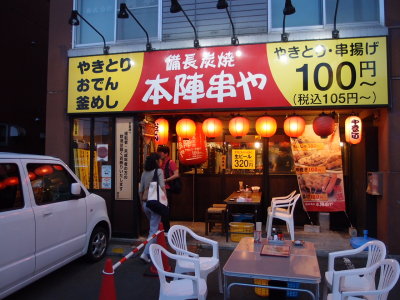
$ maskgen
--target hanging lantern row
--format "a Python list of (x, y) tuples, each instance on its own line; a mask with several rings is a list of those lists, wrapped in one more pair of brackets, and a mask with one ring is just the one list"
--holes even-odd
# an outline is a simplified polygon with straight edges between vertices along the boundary
[(239, 117), (232, 118), (229, 122), (229, 130), (230, 134), (236, 138), (240, 138), (244, 136), (248, 133), (250, 127), (248, 119), (244, 117), (238, 116)]
[(190, 119), (186, 118), (182, 118), (184, 119), (179, 120), (176, 125), (176, 132), (180, 138), (181, 137), (183, 140), (187, 140), (191, 138), (195, 135), (196, 130), (196, 126), (194, 121)]
[(345, 141), (351, 144), (358, 144), (361, 142), (362, 132), (362, 123), (361, 119), (357, 116), (353, 115), (346, 118), (345, 123)]
[(219, 119), (215, 118), (208, 118), (203, 122), (202, 127), (203, 133), (204, 133), (206, 137), (213, 139), (222, 134), (222, 123)]
[(289, 136), (289, 137), (296, 138), (302, 135), (305, 129), (305, 120), (301, 116), (293, 115), (285, 119), (284, 124), (284, 130), (285, 134)]
[(276, 133), (277, 127), (277, 123), (275, 119), (271, 117), (267, 116), (259, 117), (256, 121), (255, 128), (256, 126), (256, 132), (262, 137), (271, 137)]
[(167, 120), (163, 118), (160, 118), (155, 121), (155, 141), (157, 145), (163, 145), (168, 143), (169, 125), (168, 121)]
[(335, 121), (332, 115), (328, 115), (324, 113), (323, 113), (318, 116), (318, 117), (314, 119), (313, 123), (313, 127), (314, 133), (324, 139), (331, 135), (334, 132), (335, 128)]
[[(315, 133), (322, 138), (326, 138), (335, 132), (335, 121), (333, 115), (323, 113), (313, 120), (313, 129)], [(362, 122), (360, 118), (356, 116), (349, 116), (345, 122), (345, 134), (346, 142), (353, 144), (357, 144), (361, 142), (362, 126)], [(306, 122), (303, 117), (294, 114), (285, 119), (283, 128), (286, 135), (293, 138), (297, 138), (303, 134)], [(262, 137), (271, 137), (276, 133), (277, 127), (277, 122), (273, 117), (267, 116), (263, 116), (256, 120), (255, 128), (258, 135)], [(241, 138), (248, 133), (250, 126), (249, 120), (244, 117), (239, 116), (232, 118), (229, 122), (229, 131), (231, 135), (237, 138)], [(207, 118), (202, 125), (202, 131), (206, 137), (213, 139), (221, 135), (223, 130), (222, 122), (216, 118)], [(176, 123), (176, 131), (179, 137), (185, 140), (192, 138), (195, 134), (196, 130), (196, 126), (195, 122), (187, 118), (183, 118)], [(155, 121), (155, 139), (157, 144), (166, 144), (168, 141), (168, 135), (169, 129), (168, 122), (165, 118), (160, 118)]]

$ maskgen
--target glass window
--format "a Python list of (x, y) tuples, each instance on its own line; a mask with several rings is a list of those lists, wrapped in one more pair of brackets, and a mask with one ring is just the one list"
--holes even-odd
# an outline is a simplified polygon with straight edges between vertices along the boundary
[(62, 165), (52, 164), (41, 164), (33, 163), (27, 165), (27, 167), (36, 204), (42, 205), (70, 200), (77, 197), (71, 194), (71, 184), (77, 182), (71, 175)]
[[(298, 27), (319, 25), (323, 25), (322, 12), (322, 1), (318, 0), (309, 0), (305, 1), (299, 0), (292, 0), (292, 5), (296, 8), (296, 12), (294, 14), (286, 16), (285, 25), (287, 27)], [(271, 1), (271, 20), (272, 28), (282, 28), (283, 24), (283, 10), (285, 6), (285, 1)]]
[(73, 131), (72, 135), (73, 141), (73, 157), (74, 171), (86, 188), (90, 188), (90, 132), (91, 118), (78, 118), (73, 120)]
[[(379, 22), (379, 0), (349, 0), (347, 1), (340, 1), (339, 4), (336, 23), (338, 24), (343, 23), (375, 22)], [(327, 24), (333, 24), (336, 5), (336, 0), (326, 0)]]
[[(292, 4), (296, 9), (295, 13), (286, 17), (285, 26), (288, 27), (298, 27), (333, 24), (336, 5), (336, 0), (324, 0), (325, 2), (318, 0), (310, 0), (306, 1), (296, 0), (292, 0)], [(340, 1), (339, 4), (337, 16), (337, 24), (344, 23), (367, 23), (374, 22), (378, 23), (380, 20), (380, 0), (348, 0), (346, 1)], [(285, 1), (271, 1), (270, 9), (271, 29), (282, 28), (283, 20), (283, 9), (285, 5)], [(325, 24), (324, 23), (324, 13), (325, 15)]]
[[(125, 3), (130, 11), (138, 20), (146, 30), (150, 38), (158, 38), (159, 18), (161, 6), (161, 0), (130, 0), (126, 1), (118, 0), (111, 1), (107, 0), (76, 0), (76, 10), (95, 28), (102, 34), (107, 42), (136, 39), (145, 39), (146, 35), (133, 18), (129, 15), (130, 20), (117, 18), (120, 3)], [(102, 44), (102, 39), (97, 32), (78, 16), (80, 26), (74, 26), (75, 34), (75, 45)]]
[(72, 148), (74, 172), (88, 189), (111, 189), (112, 167), (112, 163), (114, 159), (112, 148), (113, 123), (111, 118), (105, 117), (97, 118), (79, 118), (73, 119), (73, 128), (72, 137), (73, 143)]
[(226, 162), (226, 174), (262, 174), (263, 170), (263, 162), (262, 158), (263, 152), (263, 148), (262, 141), (260, 136), (249, 134), (239, 139), (238, 139), (230, 135), (225, 135)]
[(22, 208), (24, 204), (22, 192), (21, 187), (21, 180), (19, 170), (17, 165), (12, 163), (1, 163), (0, 166), (0, 212)]
[[(121, 2), (125, 3), (130, 11), (145, 29), (150, 37), (158, 37), (158, 0), (136, 0), (124, 1), (118, 0), (118, 11), (119, 9), (119, 5)], [(117, 40), (125, 40), (141, 38), (145, 38), (146, 36), (144, 31), (130, 15), (128, 16), (130, 20), (117, 18)]]
[(294, 165), (294, 161), (291, 149), (290, 139), (287, 135), (283, 134), (277, 134), (270, 138), (269, 139), (268, 152), (269, 158), (268, 156), (269, 162), (269, 173), (282, 174), (294, 173), (295, 170)]
[[(259, 135), (249, 134), (239, 140), (229, 134), (223, 137), (207, 141), (208, 160), (197, 169), (197, 173), (212, 174), (248, 174), (259, 175), (263, 174), (263, 165), (264, 141)], [(268, 150), (265, 150), (268, 154), (269, 173), (274, 174), (294, 174), (295, 170), (294, 165), (294, 161), (291, 149), (290, 139), (287, 135), (278, 133), (268, 140)], [(190, 168), (181, 166), (181, 170), (185, 173), (190, 173), (194, 171)]]
[[(106, 41), (114, 41), (115, 23), (116, 14), (115, 13), (115, 2), (107, 0), (77, 0), (77, 4), (76, 8), (81, 15), (95, 28), (103, 35)], [(75, 26), (76, 39), (75, 40), (76, 44), (95, 44), (102, 43), (101, 37), (85, 22), (78, 17), (80, 24), (79, 26)]]
[(113, 158), (111, 148), (113, 144), (112, 141), (112, 126), (111, 119), (106, 117), (102, 118), (94, 118), (94, 139), (95, 147), (93, 159), (93, 189), (111, 189), (112, 168), (112, 164)]

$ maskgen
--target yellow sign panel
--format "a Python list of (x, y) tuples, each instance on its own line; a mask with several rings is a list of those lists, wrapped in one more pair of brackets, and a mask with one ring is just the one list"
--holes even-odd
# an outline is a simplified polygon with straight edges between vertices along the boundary
[(359, 38), (303, 41), (299, 42), (275, 43), (267, 44), (268, 62), (275, 81), (286, 99), (294, 106), (347, 106), (370, 105), (388, 105), (387, 56), (386, 37), (371, 37), (369, 38)]
[(126, 106), (129, 102), (139, 82), (143, 67), (144, 53), (127, 53), (125, 54), (120, 54), (104, 56), (74, 57), (69, 59), (68, 104), (68, 113), (78, 113), (123, 111)]
[(255, 169), (255, 149), (232, 149), (232, 169)]

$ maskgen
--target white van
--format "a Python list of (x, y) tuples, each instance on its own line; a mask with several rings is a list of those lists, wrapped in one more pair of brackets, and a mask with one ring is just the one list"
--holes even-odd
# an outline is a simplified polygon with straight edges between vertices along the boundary
[(111, 228), (104, 199), (97, 195), (89, 193), (74, 173), (59, 159), (47, 156), (7, 153), (0, 153), (0, 300), (10, 294), (79, 257), (86, 255), (89, 260), (98, 261), (105, 256), (111, 232)]

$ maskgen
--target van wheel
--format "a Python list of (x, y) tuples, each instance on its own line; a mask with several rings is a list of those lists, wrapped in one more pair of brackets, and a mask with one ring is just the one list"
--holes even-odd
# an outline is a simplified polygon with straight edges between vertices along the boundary
[(100, 260), (105, 257), (106, 253), (106, 250), (108, 246), (108, 233), (107, 231), (104, 227), (98, 226), (96, 227), (95, 227), (92, 233), (89, 241), (88, 248), (86, 255), (87, 260), (91, 262), (96, 262)]

